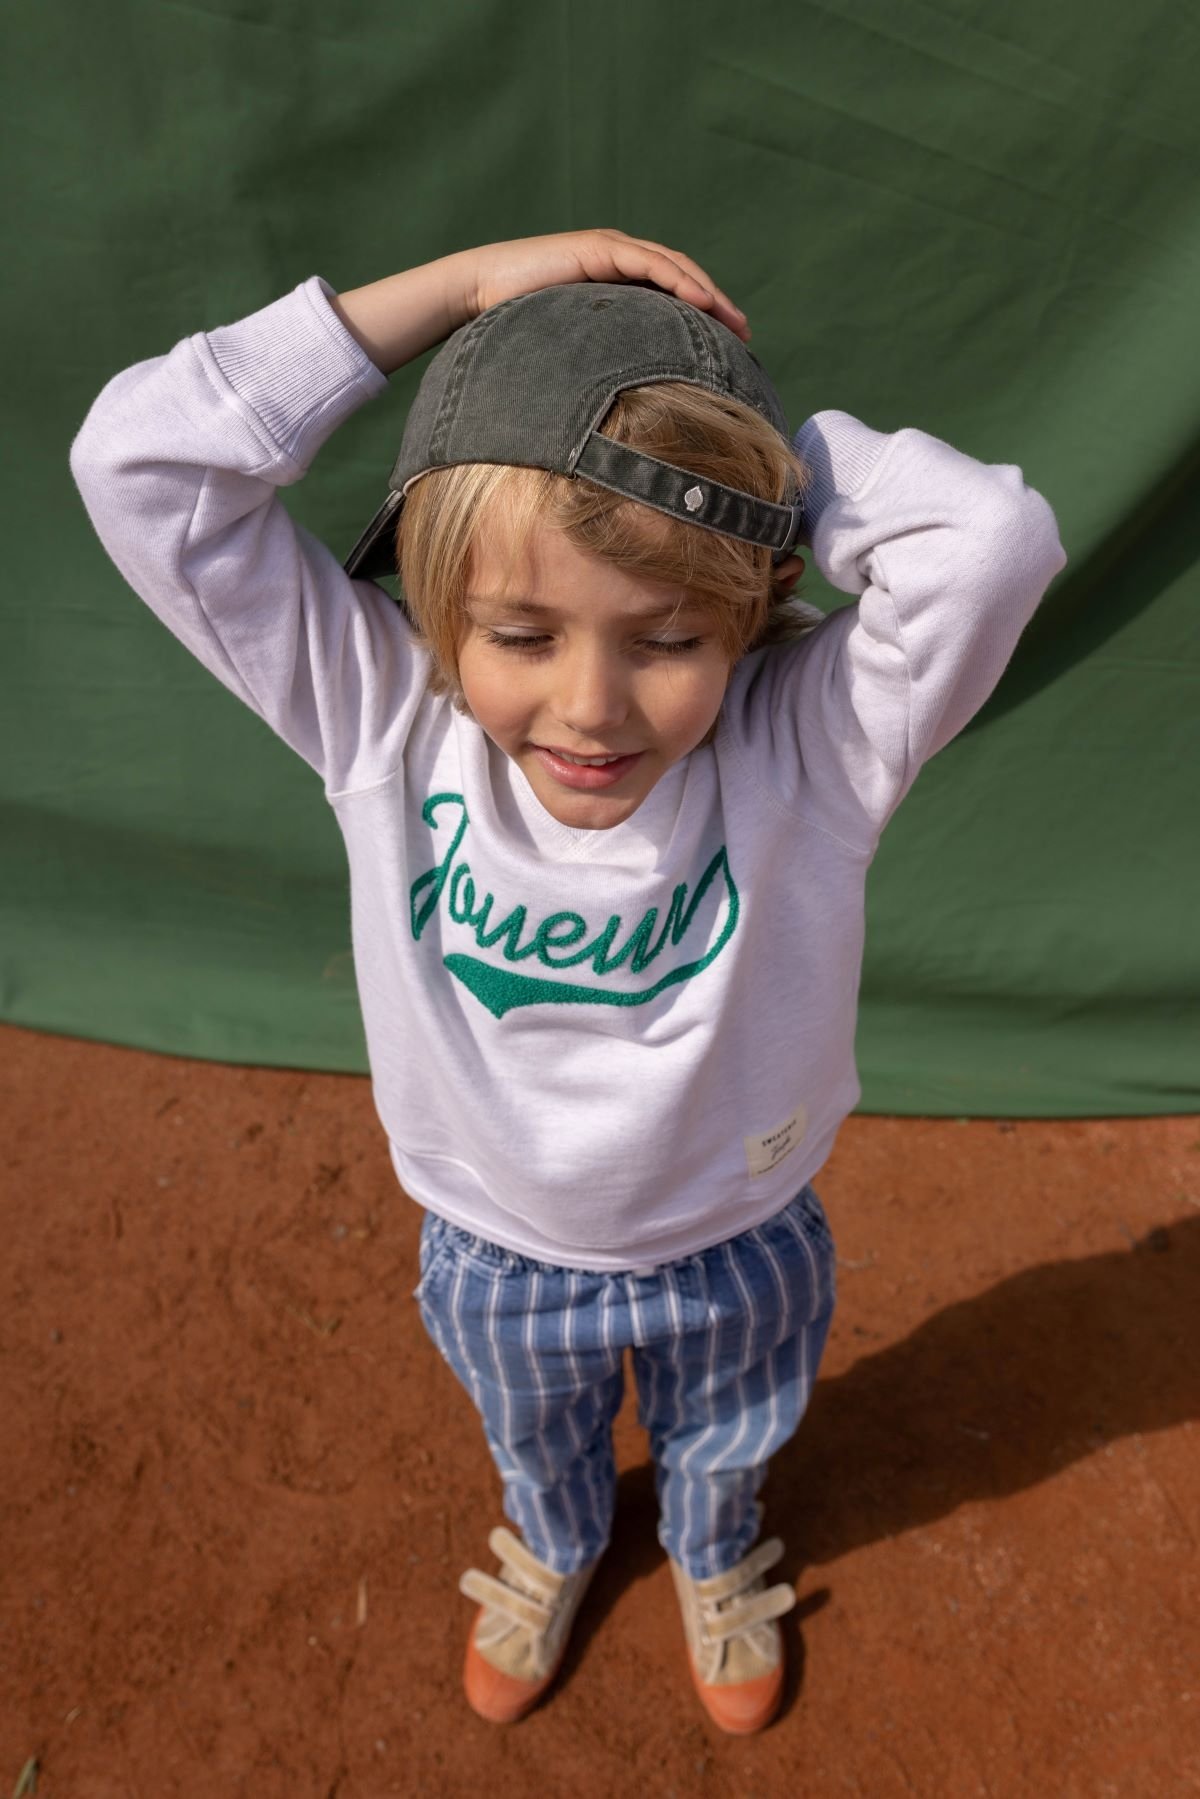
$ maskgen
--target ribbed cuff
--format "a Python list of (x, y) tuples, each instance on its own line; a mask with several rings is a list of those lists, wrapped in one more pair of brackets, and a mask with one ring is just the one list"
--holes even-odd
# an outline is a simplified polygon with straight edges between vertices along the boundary
[(325, 440), (358, 408), (387, 389), (388, 379), (346, 329), (328, 302), (335, 291), (321, 276), (313, 275), (287, 294), (237, 322), (202, 334), (222, 375), (260, 419), (281, 451), (306, 469)]
[(794, 433), (793, 446), (808, 467), (813, 479), (805, 497), (805, 525), (809, 544), (820, 516), (835, 498), (852, 496), (861, 489), (890, 441), (889, 435), (874, 430), (847, 413), (839, 410), (826, 410), (813, 415)]

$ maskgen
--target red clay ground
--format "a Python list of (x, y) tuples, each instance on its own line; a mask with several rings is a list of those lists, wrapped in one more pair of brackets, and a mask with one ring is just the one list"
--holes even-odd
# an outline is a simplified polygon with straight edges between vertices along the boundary
[(1200, 1384), (1200, 1118), (1029, 1123), (851, 1118), (817, 1184), (839, 1240), (841, 1301), (810, 1415), (769, 1480), (767, 1528), (784, 1534), (801, 1605), (786, 1623), (793, 1671), (785, 1714), (760, 1738), (731, 1740), (710, 1727), (689, 1687), (669, 1574), (658, 1550), (645, 1448), (628, 1404), (619, 1424), (618, 1526), (553, 1700), (519, 1726), (497, 1731), (466, 1711), (457, 1682), (471, 1607), (455, 1586), (500, 1517), (499, 1488), (468, 1402), (425, 1338), (412, 1302), (419, 1212), (396, 1188), (366, 1079), (217, 1066), (6, 1028), (2, 1028), (5, 1470), (0, 1578), (0, 1795), (36, 1755), (39, 1799), (373, 1799), (392, 1794), (775, 1796), (1170, 1796), (1200, 1791), (1200, 1614), (1197, 1563)]

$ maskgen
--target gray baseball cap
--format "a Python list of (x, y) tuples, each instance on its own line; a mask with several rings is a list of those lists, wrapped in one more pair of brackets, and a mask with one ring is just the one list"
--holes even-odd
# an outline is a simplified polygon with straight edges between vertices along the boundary
[(548, 287), (499, 303), (452, 332), (424, 373), (406, 422), (400, 452), (389, 478), (389, 493), (343, 564), (348, 575), (371, 580), (394, 572), (394, 532), (408, 489), (419, 476), (437, 467), (479, 462), (537, 467), (590, 481), (704, 529), (771, 547), (776, 565), (790, 553), (804, 526), (800, 494), (779, 505), (703, 478), (602, 436), (597, 428), (622, 390), (663, 381), (684, 381), (754, 406), (788, 441), (787, 421), (779, 397), (757, 359), (735, 334), (715, 318), (647, 283), (580, 283)]

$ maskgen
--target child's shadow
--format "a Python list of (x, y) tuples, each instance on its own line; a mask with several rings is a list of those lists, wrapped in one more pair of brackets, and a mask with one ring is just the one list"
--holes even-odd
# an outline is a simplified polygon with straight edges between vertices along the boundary
[(841, 1376), (818, 1381), (806, 1420), (772, 1465), (766, 1492), (771, 1527), (788, 1542), (793, 1567), (830, 1562), (856, 1548), (946, 1516), (968, 1501), (1012, 1495), (1126, 1435), (1163, 1429), (1200, 1417), (1200, 1215), (1157, 1227), (1127, 1250), (1030, 1267), (969, 1300), (937, 1311), (904, 1339), (861, 1358)]
[[(772, 1577), (796, 1583), (804, 1568), (829, 1563), (860, 1547), (947, 1516), (968, 1501), (1012, 1495), (1126, 1435), (1165, 1429), (1200, 1416), (1200, 1216), (1157, 1227), (1127, 1250), (1025, 1269), (976, 1297), (936, 1312), (902, 1340), (857, 1360), (844, 1374), (819, 1380), (800, 1432), (773, 1461), (765, 1490), (764, 1534), (780, 1534), (789, 1553)], [(626, 1587), (662, 1566), (653, 1483), (648, 1463), (621, 1476), (615, 1536), (581, 1614), (580, 1642), (568, 1652), (567, 1679), (591, 1634)], [(783, 1623), (790, 1642), (787, 1710), (803, 1682), (799, 1624), (828, 1601), (828, 1589), (815, 1588)], [(848, 1330), (866, 1334), (844, 1289), (838, 1312)]]

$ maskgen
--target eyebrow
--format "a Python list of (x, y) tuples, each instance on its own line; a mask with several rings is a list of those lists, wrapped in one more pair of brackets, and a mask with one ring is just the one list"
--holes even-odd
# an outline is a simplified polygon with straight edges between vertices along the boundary
[[(555, 616), (555, 608), (532, 600), (470, 595), (468, 599), (470, 604), (490, 607), (501, 613), (514, 616), (547, 617)], [(685, 613), (696, 609), (695, 602), (688, 598), (678, 602), (667, 603), (651, 609), (633, 612), (625, 615), (629, 622), (650, 622), (669, 617), (678, 612)]]

